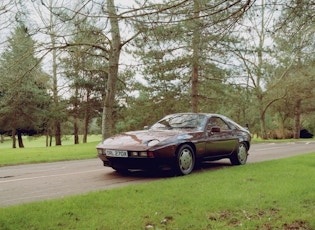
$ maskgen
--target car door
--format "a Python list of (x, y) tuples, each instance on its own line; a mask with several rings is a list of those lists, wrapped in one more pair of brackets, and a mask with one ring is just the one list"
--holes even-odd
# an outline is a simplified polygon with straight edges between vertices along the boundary
[(227, 155), (231, 154), (234, 151), (238, 144), (238, 140), (233, 129), (221, 118), (219, 117), (211, 117), (208, 121), (206, 128), (206, 133), (207, 137), (206, 146), (205, 157), (209, 156), (210, 157), (218, 156)]

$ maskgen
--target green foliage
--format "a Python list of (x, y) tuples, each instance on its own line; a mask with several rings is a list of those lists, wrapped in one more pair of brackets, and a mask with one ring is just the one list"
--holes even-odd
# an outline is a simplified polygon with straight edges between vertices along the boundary
[[(234, 20), (227, 15), (237, 11), (245, 5), (239, 4), (235, 7), (227, 7), (220, 2), (216, 1), (212, 2), (204, 1), (191, 1), (174, 8), (177, 2), (166, 3), (159, 5), (160, 9), (157, 14), (150, 15), (149, 19), (144, 18), (135, 26), (142, 34), (136, 38), (134, 43), (137, 48), (135, 54), (139, 56), (144, 66), (142, 74), (147, 83), (144, 88), (140, 89), (145, 91), (149, 99), (159, 108), (162, 102), (164, 108), (168, 108), (169, 113), (172, 111), (183, 111), (194, 110), (195, 97), (198, 98), (196, 107), (200, 107), (199, 111), (214, 111), (218, 103), (218, 99), (225, 96), (223, 93), (226, 81), (226, 71), (218, 63), (222, 63), (222, 59), (227, 58), (224, 54), (223, 49), (230, 40), (228, 35), (221, 30)], [(152, 9), (158, 5), (151, 4)], [(196, 80), (192, 77), (198, 75)], [(160, 10), (164, 8), (168, 10)]]
[[(265, 138), (289, 138), (301, 128), (306, 128), (315, 133), (312, 121), (315, 107), (314, 64), (314, 21), (313, 5), (307, 0), (280, 1), (207, 1), (203, 0), (187, 1), (135, 1), (133, 6), (116, 6), (121, 32), (121, 41), (116, 50), (129, 51), (139, 60), (129, 63), (129, 56), (122, 55), (119, 64), (119, 75), (117, 79), (115, 98), (106, 103), (109, 108), (114, 107), (114, 118), (105, 123), (107, 131), (114, 127), (116, 132), (142, 128), (169, 113), (193, 111), (196, 100), (198, 105), (197, 111), (219, 113), (229, 116), (241, 124), (248, 122), (252, 132)], [(38, 52), (51, 46), (60, 61), (57, 74), (52, 77), (66, 77), (69, 83), (66, 98), (55, 98), (53, 105), (44, 104), (45, 93), (37, 92), (30, 75), (36, 75), (36, 82), (41, 85), (40, 89), (46, 88), (47, 75), (43, 74), (34, 55), (34, 50), (24, 48), (34, 46), (34, 41), (21, 40), (16, 36), (10, 39), (10, 45), (3, 54), (0, 67), (0, 99), (6, 106), (1, 107), (0, 123), (0, 133), (17, 123), (12, 118), (16, 115), (22, 118), (19, 125), (26, 129), (44, 130), (50, 135), (59, 130), (52, 128), (57, 121), (66, 124), (78, 122), (79, 132), (95, 117), (100, 120), (102, 112), (102, 100), (108, 95), (105, 89), (107, 85), (109, 52), (117, 40), (108, 35), (113, 31), (108, 21), (117, 17), (109, 17), (108, 12), (104, 12), (104, 5), (91, 2), (84, 5), (74, 0), (73, 4), (33, 1), (34, 6), (43, 11), (39, 16), (47, 23), (45, 27), (37, 28), (31, 21), (20, 31), (39, 33), (44, 32), (53, 39), (39, 43)], [(26, 17), (33, 18), (25, 3), (16, 19), (20, 21)], [(25, 97), (17, 102), (12, 95), (20, 91)], [(40, 103), (45, 119), (43, 124), (42, 116), (36, 108)], [(73, 133), (72, 128), (62, 129), (63, 134)], [(58, 88), (53, 88), (53, 94), (58, 96)], [(21, 92), (16, 83), (20, 83), (24, 86)], [(50, 20), (43, 12), (52, 13)], [(18, 81), (13, 81), (12, 76), (20, 76)], [(2, 9), (7, 17), (6, 7)], [(13, 112), (20, 108), (20, 114)], [(25, 114), (33, 114), (26, 118)], [(37, 97), (37, 101), (30, 100)]]
[(8, 46), (3, 54), (2, 54), (0, 62), (0, 89), (1, 93), (0, 100), (0, 126), (2, 131), (10, 132), (16, 130), (23, 133), (28, 133), (41, 132), (45, 129), (44, 125), (46, 121), (47, 111), (50, 102), (50, 98), (46, 90), (48, 78), (41, 70), (40, 62), (35, 56), (35, 44), (24, 25), (19, 25), (11, 35)]
[[(284, 8), (278, 22), (275, 26), (277, 30), (273, 37), (275, 43), (277, 52), (275, 56), (279, 63), (276, 73), (267, 86), (270, 98), (278, 97), (282, 99), (272, 105), (272, 111), (280, 118), (277, 122), (282, 130), (282, 136), (285, 137), (285, 132), (291, 131), (291, 136), (299, 137), (299, 131), (304, 128), (314, 130), (312, 126), (306, 125), (307, 121), (311, 118), (315, 110), (315, 104), (314, 100), (315, 94), (315, 83), (314, 76), (315, 72), (314, 65), (315, 60), (314, 51), (315, 44), (313, 28), (315, 24), (315, 20), (309, 7), (308, 1), (292, 1), (292, 7)], [(285, 20), (287, 23), (283, 23)]]
[[(74, 32), (75, 36), (70, 41), (71, 45), (67, 49), (67, 56), (61, 59), (61, 66), (69, 82), (69, 87), (73, 92), (68, 102), (68, 112), (71, 117), (71, 121), (74, 125), (74, 134), (76, 137), (79, 133), (83, 133), (86, 137), (88, 133), (88, 127), (92, 119), (93, 118), (99, 115), (105, 95), (105, 87), (107, 83), (108, 72), (106, 59), (108, 54), (95, 46), (105, 37), (101, 30), (96, 27), (91, 25), (85, 20), (79, 20), (75, 25)], [(82, 132), (79, 128), (79, 126), (84, 126)]]
[(285, 159), (253, 164), (237, 167), (228, 167), (217, 170), (201, 171), (183, 177), (167, 178), (143, 184), (90, 193), (83, 195), (4, 208), (0, 208), (0, 229), (6, 229), (126, 229), (143, 229), (151, 227), (155, 229), (293, 229), (315, 229), (314, 217), (315, 211), (314, 177), (309, 177), (315, 173), (315, 166), (314, 162), (315, 152)]

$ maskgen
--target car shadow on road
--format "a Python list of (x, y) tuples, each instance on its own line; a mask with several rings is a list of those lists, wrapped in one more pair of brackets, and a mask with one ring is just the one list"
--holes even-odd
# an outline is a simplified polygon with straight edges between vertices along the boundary
[[(175, 171), (170, 168), (163, 168), (165, 169), (155, 170), (145, 170), (147, 171), (141, 170), (131, 170), (127, 172), (123, 173), (119, 173), (115, 171), (113, 171), (113, 175), (114, 174), (120, 175), (125, 177), (142, 178), (169, 178), (178, 176)], [(192, 173), (192, 174), (213, 170), (217, 170), (228, 167), (232, 167), (232, 166), (229, 162), (223, 161), (204, 161), (195, 166), (195, 168)]]

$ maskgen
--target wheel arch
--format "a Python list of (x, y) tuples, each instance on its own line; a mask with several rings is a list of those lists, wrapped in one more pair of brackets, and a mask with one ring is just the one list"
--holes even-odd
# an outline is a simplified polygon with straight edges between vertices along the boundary
[(180, 143), (177, 147), (175, 153), (175, 157), (177, 157), (179, 149), (184, 145), (186, 144), (190, 146), (192, 149), (194, 153), (194, 154), (196, 158), (196, 148), (195, 144), (194, 144), (191, 142), (182, 142), (184, 143)]
[(249, 148), (250, 150), (250, 141), (249, 141), (244, 138), (239, 138), (238, 141), (238, 143), (244, 143), (248, 152)]
[(250, 142), (248, 141), (244, 141), (246, 140), (242, 141), (245, 145), (248, 151), (250, 148)]

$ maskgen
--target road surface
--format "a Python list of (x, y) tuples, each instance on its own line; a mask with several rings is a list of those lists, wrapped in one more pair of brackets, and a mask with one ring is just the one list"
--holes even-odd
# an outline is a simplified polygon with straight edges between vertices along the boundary
[[(2, 207), (30, 202), (50, 199), (61, 198), (66, 196), (86, 193), (92, 191), (103, 190), (117, 187), (146, 182), (172, 176), (168, 173), (156, 175), (139, 172), (126, 176), (121, 176), (110, 168), (104, 167), (99, 159), (95, 159), (57, 162), (53, 163), (33, 164), (12, 166), (0, 167), (0, 207)], [(315, 141), (302, 141), (304, 142), (279, 143), (253, 144), (249, 154), (248, 163), (252, 163), (282, 158), (305, 153), (315, 152)], [(199, 170), (213, 170), (230, 164), (228, 160), (223, 160), (208, 164)], [(197, 170), (192, 173), (199, 173)]]

